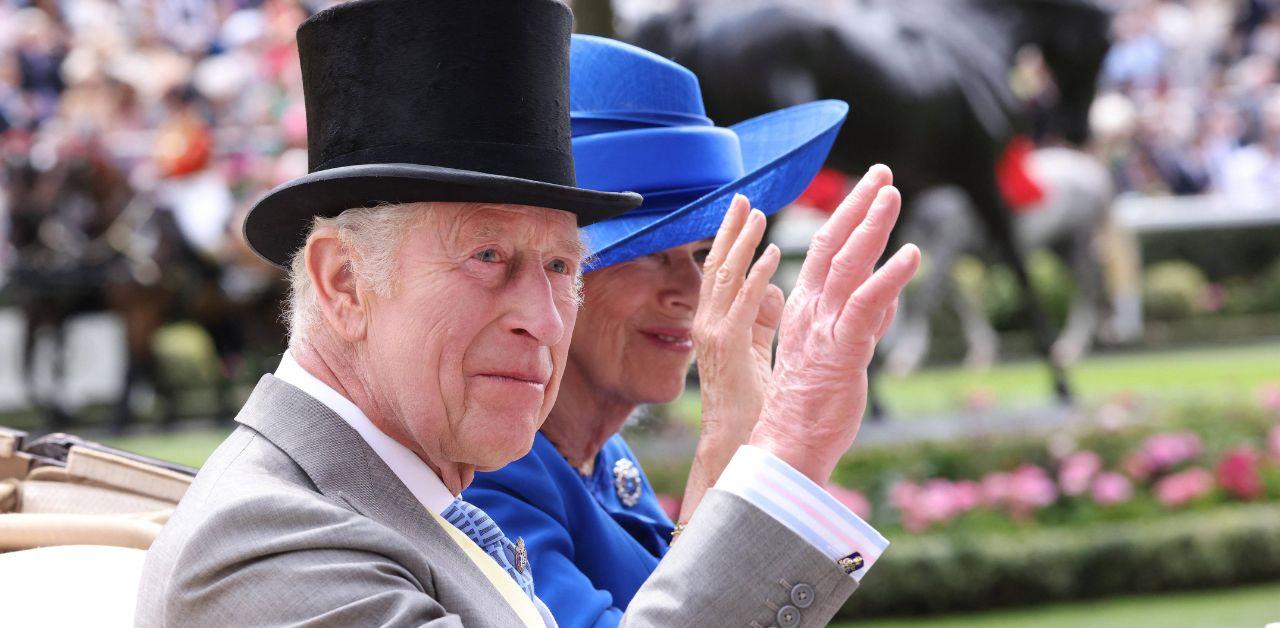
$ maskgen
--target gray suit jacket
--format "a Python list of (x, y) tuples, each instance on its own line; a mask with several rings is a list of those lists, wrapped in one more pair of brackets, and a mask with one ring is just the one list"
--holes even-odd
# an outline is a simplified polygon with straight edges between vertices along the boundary
[[(242, 425), (215, 451), (147, 554), (135, 618), (139, 626), (378, 625), (411, 626), (516, 626), (520, 621), (491, 583), (355, 431), (323, 404), (290, 385), (269, 375), (264, 376), (237, 418)], [(630, 604), (622, 623), (637, 626), (824, 626), (857, 584), (831, 560), (768, 515), (734, 495), (712, 489), (685, 532)]]

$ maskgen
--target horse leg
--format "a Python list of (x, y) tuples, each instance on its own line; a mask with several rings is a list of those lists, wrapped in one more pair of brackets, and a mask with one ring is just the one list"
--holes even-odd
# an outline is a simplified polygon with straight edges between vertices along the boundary
[(1036, 295), (1028, 273), (1023, 255), (1015, 239), (1012, 226), (1012, 214), (1001, 198), (994, 181), (988, 173), (986, 183), (971, 191), (975, 205), (986, 224), (993, 244), (1011, 268), (1021, 292), (1023, 309), (1031, 324), (1037, 348), (1049, 368), (1057, 397), (1064, 404), (1072, 404), (1072, 396), (1065, 368), (1054, 359), (1051, 348), (1054, 336), (1047, 314)]
[(988, 369), (996, 362), (999, 351), (999, 336), (993, 328), (982, 305), (952, 277), (950, 288), (951, 303), (959, 318), (968, 348), (964, 363), (971, 368)]
[(1093, 220), (1081, 224), (1071, 236), (1068, 250), (1064, 256), (1069, 262), (1076, 286), (1071, 308), (1062, 333), (1053, 345), (1053, 355), (1062, 365), (1074, 364), (1086, 354), (1098, 329), (1104, 304), (1103, 291), (1103, 273), (1096, 245), (1098, 226)]
[(918, 369), (927, 355), (931, 336), (931, 319), (942, 304), (951, 284), (953, 267), (960, 256), (975, 246), (976, 235), (968, 223), (970, 213), (969, 200), (959, 188), (947, 187), (929, 190), (912, 203), (912, 211), (903, 213), (908, 218), (903, 227), (903, 240), (916, 242), (927, 257), (923, 273), (902, 303), (902, 319), (899, 329), (894, 331), (886, 360), (886, 367), (891, 374), (902, 376)]

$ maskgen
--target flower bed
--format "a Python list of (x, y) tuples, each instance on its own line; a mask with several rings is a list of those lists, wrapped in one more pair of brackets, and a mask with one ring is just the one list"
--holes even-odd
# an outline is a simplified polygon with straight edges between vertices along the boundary
[(1138, 421), (1131, 410), (1115, 404), (1103, 409), (1097, 419), (1043, 438), (990, 438), (931, 443), (858, 451), (841, 463), (834, 479), (845, 502), (883, 529), (916, 533), (954, 529), (964, 531), (1015, 529), (1032, 525), (1073, 525), (1157, 516), (1188, 509), (1202, 509), (1221, 504), (1280, 499), (1280, 389), (1264, 388), (1259, 394), (1259, 404), (1226, 408), (1190, 407), (1153, 413), (1154, 417)]
[(1280, 503), (1225, 505), (1212, 510), (1174, 513), (1158, 518), (1075, 527), (1031, 527), (999, 534), (937, 533), (894, 535), (891, 546), (838, 616), (845, 619), (882, 615), (905, 615), (970, 610), (1127, 594), (1227, 586), (1280, 579)]
[[(1104, 596), (1219, 586), (1280, 579), (1280, 384), (1259, 388), (1255, 400), (1229, 406), (1150, 407), (1122, 399), (1101, 407), (1090, 417), (1046, 435), (999, 436), (876, 447), (857, 447), (840, 463), (831, 492), (887, 535), (893, 543), (841, 615), (848, 618), (888, 614), (922, 614)], [(646, 472), (657, 489), (675, 494), (688, 467), (646, 463)]]

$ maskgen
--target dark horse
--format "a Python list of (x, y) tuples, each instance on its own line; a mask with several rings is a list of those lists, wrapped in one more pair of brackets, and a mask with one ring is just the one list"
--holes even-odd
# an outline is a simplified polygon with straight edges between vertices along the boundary
[(907, 211), (918, 194), (939, 185), (955, 185), (969, 195), (978, 218), (1021, 286), (1026, 310), (1062, 401), (1070, 400), (1066, 374), (1049, 353), (1053, 332), (1033, 292), (995, 176), (997, 163), (1010, 140), (1028, 125), (1027, 115), (1008, 82), (1017, 53), (1027, 45), (1038, 48), (1056, 81), (1058, 100), (1042, 127), (1066, 142), (1082, 143), (1087, 137), (1087, 113), (1095, 94), (1096, 79), (1109, 44), (1110, 13), (1089, 0), (845, 0), (817, 1), (712, 0), (687, 5), (641, 24), (631, 38), (636, 44), (680, 62), (699, 75), (709, 116), (724, 125), (787, 106), (825, 97), (848, 101), (852, 109), (828, 160), (829, 167), (856, 174), (879, 162), (891, 165)]
[(71, 417), (53, 398), (39, 394), (32, 367), (35, 344), (42, 328), (52, 332), (57, 346), (53, 353), (55, 382), (62, 382), (63, 335), (67, 321), (78, 314), (103, 310), (117, 313), (124, 325), (127, 356), (126, 372), (110, 428), (121, 431), (131, 422), (130, 392), (140, 383), (149, 382), (161, 399), (161, 425), (171, 426), (176, 418), (175, 396), (169, 379), (159, 369), (152, 345), (156, 331), (175, 317), (194, 321), (208, 332), (223, 368), (217, 390), (220, 417), (229, 416), (230, 375), (251, 346), (276, 347), (284, 336), (279, 316), (280, 282), (249, 299), (231, 299), (219, 288), (219, 271), (186, 246), (169, 211), (158, 211), (147, 194), (137, 194), (94, 141), (88, 139), (62, 151), (50, 169), (37, 169), (24, 151), (8, 151), (5, 166), (10, 203), (11, 239), (17, 258), (9, 289), (26, 319), (26, 340), (22, 354), (31, 404), (45, 414), (50, 432), (65, 428)]

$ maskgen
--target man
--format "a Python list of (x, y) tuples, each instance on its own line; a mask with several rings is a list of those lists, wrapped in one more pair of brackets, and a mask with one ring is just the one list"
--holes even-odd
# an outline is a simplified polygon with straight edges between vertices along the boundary
[[(639, 197), (575, 189), (566, 109), (570, 12), (555, 0), (359, 0), (318, 13), (297, 32), (306, 90), (312, 173), (274, 190), (252, 210), (245, 237), (259, 254), (292, 270), (291, 345), (275, 376), (265, 376), (236, 420), (242, 424), (211, 457), (147, 556), (136, 615), (139, 625), (555, 625), (535, 595), (517, 531), (501, 531), (481, 511), (455, 498), (477, 469), (495, 469), (526, 453), (555, 398), (576, 314), (582, 253), (576, 227), (636, 206)], [(865, 366), (891, 317), (897, 295), (919, 262), (910, 248), (871, 274), (899, 208), (886, 168), (873, 170), (818, 236), (783, 320), (777, 368), (759, 426), (622, 618), (629, 625), (822, 625), (834, 614), (887, 543), (818, 488), (854, 438), (865, 401)]]

